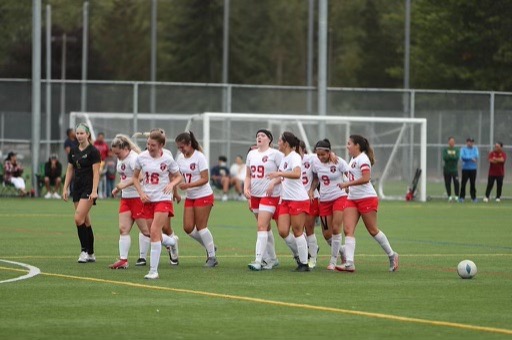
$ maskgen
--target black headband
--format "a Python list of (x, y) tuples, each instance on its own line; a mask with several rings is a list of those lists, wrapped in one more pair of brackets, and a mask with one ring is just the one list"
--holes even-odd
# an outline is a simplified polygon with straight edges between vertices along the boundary
[(269, 130), (263, 129), (261, 129), (257, 131), (256, 136), (260, 133), (260, 132), (265, 134), (270, 140), (271, 143), (273, 141), (273, 137), (271, 132)]

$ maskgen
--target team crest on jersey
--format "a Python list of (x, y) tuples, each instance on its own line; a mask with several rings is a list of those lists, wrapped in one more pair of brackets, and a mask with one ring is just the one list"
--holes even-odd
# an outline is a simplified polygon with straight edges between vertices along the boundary
[(196, 164), (195, 163), (191, 163), (190, 166), (190, 170), (194, 171), (196, 168)]
[(352, 163), (351, 167), (354, 168), (356, 168), (356, 163), (354, 163), (356, 162)]
[(304, 167), (307, 169), (311, 168), (310, 167), (310, 163), (308, 162), (304, 162)]
[(287, 169), (288, 168), (288, 164), (286, 161), (284, 164), (284, 169)]
[(330, 172), (333, 173), (337, 172), (336, 171), (336, 166), (331, 166), (330, 168)]
[(160, 166), (161, 171), (166, 171), (164, 170), (168, 167), (167, 166), (165, 163), (161, 163)]
[(121, 170), (124, 171), (126, 169), (126, 165), (123, 163), (121, 166)]
[(264, 156), (262, 159), (262, 162), (265, 163), (268, 161), (268, 156)]

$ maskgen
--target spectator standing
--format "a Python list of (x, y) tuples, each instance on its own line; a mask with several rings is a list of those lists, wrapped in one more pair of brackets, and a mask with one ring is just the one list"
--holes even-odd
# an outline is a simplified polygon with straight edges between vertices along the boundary
[(228, 194), (230, 182), (230, 172), (227, 166), (227, 156), (219, 156), (217, 165), (212, 167), (210, 171), (211, 183), (218, 189), (223, 190), (222, 201), (228, 201)]
[[(444, 163), (443, 172), (444, 180), (449, 202), (458, 200), (459, 191), (458, 163), (460, 156), (460, 149), (455, 146), (455, 141), (454, 137), (449, 137), (448, 142), (448, 147), (444, 148), (442, 155)], [(451, 183), (453, 179), (454, 190), (455, 196), (451, 196)]]
[(104, 165), (106, 181), (106, 196), (104, 197), (113, 197), (111, 194), (114, 188), (115, 188), (115, 184), (117, 168), (117, 158), (114, 154), (112, 150), (113, 149), (109, 149), (107, 158), (105, 160), (105, 165)]
[(470, 185), (470, 193), (472, 201), (475, 203), (477, 202), (476, 193), (476, 182), (477, 168), (479, 156), (478, 148), (474, 146), (474, 139), (469, 137), (466, 140), (466, 147), (463, 147), (460, 152), (460, 157), (462, 161), (462, 178), (460, 194), (459, 202), (464, 202), (466, 193), (466, 185), (469, 179)]
[(503, 148), (503, 142), (496, 142), (493, 151), (490, 152), (488, 158), (490, 164), (488, 176), (488, 181), (485, 195), (484, 202), (488, 202), (495, 180), (497, 184), (496, 198), (496, 202), (500, 202), (500, 200), (505, 172), (505, 168), (504, 165), (506, 161), (506, 155), (502, 148)]
[[(52, 154), (48, 161), (45, 164), (44, 181), (47, 192), (45, 196), (44, 195), (45, 199), (55, 198), (60, 200), (61, 196), (57, 193), (60, 191), (60, 187), (62, 182), (61, 175), (62, 177), (62, 164), (60, 163), (56, 154)], [(54, 190), (52, 193), (51, 187), (54, 186)]]

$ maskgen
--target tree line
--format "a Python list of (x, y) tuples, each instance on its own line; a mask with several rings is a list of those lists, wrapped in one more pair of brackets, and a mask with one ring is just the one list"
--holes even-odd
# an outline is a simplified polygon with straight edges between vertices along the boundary
[[(512, 91), (512, 38), (512, 0), (411, 0), (410, 88)], [(399, 88), (403, 87), (405, 0), (330, 0), (328, 11), (328, 85), (334, 87), (368, 87)], [(307, 84), (307, 62), (308, 0), (230, 0), (229, 35), (229, 83), (302, 86)], [(157, 81), (216, 83), (222, 82), (223, 22), (224, 0), (157, 0)], [(151, 0), (90, 0), (88, 79), (103, 80), (129, 80), (146, 81), (150, 79)], [(0, 7), (0, 78), (31, 78), (32, 0), (2, 0)], [(61, 75), (62, 34), (67, 34), (66, 78), (80, 80), (82, 51), (82, 1), (43, 0), (43, 26), (45, 4), (52, 5), (52, 78), (59, 79)], [(317, 68), (318, 22), (318, 1), (315, 1), (314, 46), (314, 76)], [(45, 54), (45, 37), (43, 28), (43, 67)]]

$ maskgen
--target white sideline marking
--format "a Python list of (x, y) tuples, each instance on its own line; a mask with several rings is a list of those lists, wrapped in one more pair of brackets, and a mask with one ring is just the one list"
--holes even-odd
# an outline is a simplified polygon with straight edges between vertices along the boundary
[(28, 274), (18, 277), (11, 279), (0, 281), (0, 284), (5, 283), (13, 282), (31, 278), (41, 273), (40, 269), (36, 267), (27, 264), (0, 259), (1, 262), (3, 262), (11, 264), (20, 266), (28, 269), (29, 270)]

